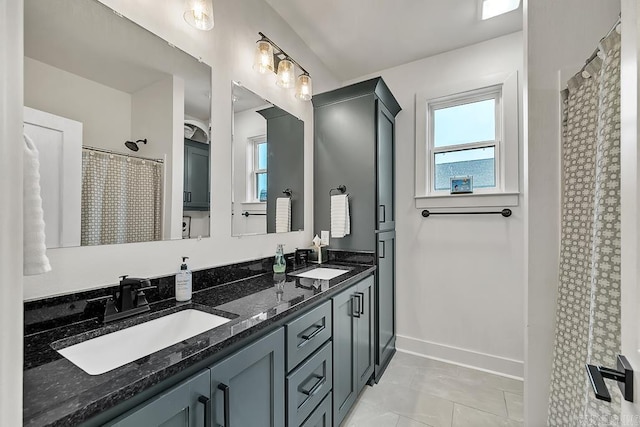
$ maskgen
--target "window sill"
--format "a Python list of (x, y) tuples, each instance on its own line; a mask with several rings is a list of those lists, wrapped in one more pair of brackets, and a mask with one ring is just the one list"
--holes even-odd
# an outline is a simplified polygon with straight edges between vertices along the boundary
[(419, 196), (415, 197), (416, 209), (443, 208), (453, 208), (490, 207), (494, 208), (505, 207), (519, 206), (519, 192), (507, 192), (503, 193), (485, 193), (465, 194), (453, 195), (449, 194), (443, 195)]

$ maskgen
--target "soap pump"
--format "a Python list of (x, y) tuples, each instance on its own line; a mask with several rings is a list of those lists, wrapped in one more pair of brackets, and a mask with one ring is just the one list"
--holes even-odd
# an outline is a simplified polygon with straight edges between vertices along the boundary
[(187, 257), (182, 257), (183, 262), (180, 269), (176, 275), (175, 282), (175, 293), (176, 301), (182, 302), (191, 300), (192, 296), (192, 274), (188, 267), (186, 263)]
[(286, 269), (286, 262), (284, 256), (283, 248), (284, 244), (277, 244), (277, 247), (275, 256), (274, 260), (273, 269), (274, 273), (284, 273)]

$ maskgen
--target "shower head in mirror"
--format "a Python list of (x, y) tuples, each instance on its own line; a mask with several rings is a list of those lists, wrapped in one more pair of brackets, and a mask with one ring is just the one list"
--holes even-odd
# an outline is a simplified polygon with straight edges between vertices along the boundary
[(132, 141), (127, 141), (124, 143), (126, 147), (135, 152), (136, 152), (140, 149), (139, 148), (138, 144), (140, 143), (147, 144), (147, 139), (145, 138), (146, 139), (141, 139), (134, 142)]

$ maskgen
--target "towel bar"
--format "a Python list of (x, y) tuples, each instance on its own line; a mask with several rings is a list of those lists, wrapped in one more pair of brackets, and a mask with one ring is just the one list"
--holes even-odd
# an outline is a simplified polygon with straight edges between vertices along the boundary
[(421, 215), (426, 218), (432, 215), (478, 215), (495, 214), (499, 214), (506, 218), (512, 216), (512, 211), (509, 209), (504, 209), (500, 211), (470, 212), (433, 212), (433, 213), (428, 210), (423, 210)]

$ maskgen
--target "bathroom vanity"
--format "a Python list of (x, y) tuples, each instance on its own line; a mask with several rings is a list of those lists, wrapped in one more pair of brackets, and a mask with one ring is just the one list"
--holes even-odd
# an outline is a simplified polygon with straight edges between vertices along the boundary
[[(174, 277), (153, 278), (150, 283), (158, 288), (147, 291), (151, 312), (106, 325), (87, 315), (83, 309), (86, 299), (98, 292), (105, 294), (107, 289), (25, 303), (24, 426), (108, 425), (112, 426), (169, 425), (184, 426), (219, 425), (284, 426), (323, 426), (338, 425), (372, 375), (374, 367), (374, 328), (373, 257), (355, 254), (358, 263), (334, 261), (324, 265), (340, 275), (330, 280), (314, 279), (313, 267), (299, 268), (281, 276), (273, 275), (270, 258), (194, 272), (194, 296), (190, 303), (177, 303), (171, 295)], [(227, 318), (229, 322), (99, 375), (90, 375), (58, 353), (61, 348), (187, 309), (192, 309)]]

